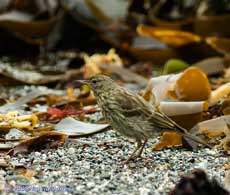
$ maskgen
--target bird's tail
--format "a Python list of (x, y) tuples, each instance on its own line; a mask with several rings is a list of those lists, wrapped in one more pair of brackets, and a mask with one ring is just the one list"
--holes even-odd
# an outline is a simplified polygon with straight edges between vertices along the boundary
[[(203, 140), (194, 135), (190, 133), (184, 128), (177, 124), (177, 123), (167, 116), (165, 114), (161, 113), (161, 117), (162, 115), (165, 120), (164, 121), (164, 125), (168, 127), (170, 129), (174, 129), (174, 131), (176, 127), (177, 132), (183, 135), (184, 138), (189, 145), (194, 149), (198, 147), (198, 144), (201, 144), (209, 148), (213, 148)], [(162, 121), (161, 123), (163, 124)]]
[(209, 148), (213, 148), (203, 140), (192, 134), (187, 131), (187, 130), (176, 123), (175, 124), (175, 125), (180, 133), (184, 136), (184, 138), (189, 145), (194, 149), (198, 147), (198, 144), (201, 144)]
[(203, 140), (199, 138), (198, 137), (191, 134), (187, 132), (188, 133), (183, 133), (181, 134), (185, 137), (184, 138), (190, 146), (194, 149), (198, 147), (198, 144), (201, 144), (209, 148), (213, 148)]

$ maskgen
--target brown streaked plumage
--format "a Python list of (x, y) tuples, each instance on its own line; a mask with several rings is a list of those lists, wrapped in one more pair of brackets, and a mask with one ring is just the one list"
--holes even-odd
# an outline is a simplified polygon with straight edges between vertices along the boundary
[(175, 131), (194, 141), (193, 143), (200, 143), (209, 147), (205, 142), (194, 136), (188, 133), (187, 130), (181, 127), (168, 117), (164, 114), (154, 110), (153, 106), (146, 101), (140, 96), (116, 84), (113, 80), (106, 76), (102, 75), (96, 75), (88, 80), (84, 81), (93, 91), (98, 104), (101, 109), (104, 116), (108, 121), (113, 128), (121, 134), (128, 137), (135, 139), (137, 143), (137, 147), (127, 160), (127, 162), (134, 157), (135, 153), (139, 150), (137, 156), (141, 156), (144, 147), (148, 139), (154, 137), (156, 134), (156, 132), (162, 132), (166, 130), (170, 130)]

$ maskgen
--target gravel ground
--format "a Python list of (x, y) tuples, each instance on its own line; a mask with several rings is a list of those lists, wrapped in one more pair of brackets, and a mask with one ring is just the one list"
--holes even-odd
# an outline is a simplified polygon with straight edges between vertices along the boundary
[[(11, 194), (90, 194), (103, 194), (107, 195), (116, 194), (122, 195), (135, 194), (152, 194), (156, 195), (159, 194), (163, 195), (168, 193), (174, 186), (180, 176), (188, 173), (195, 168), (202, 168), (208, 173), (209, 177), (215, 178), (219, 183), (223, 183), (225, 171), (224, 166), (229, 162), (229, 158), (222, 152), (208, 149), (201, 149), (192, 152), (181, 149), (166, 149), (162, 151), (152, 152), (151, 147), (156, 140), (150, 141), (146, 148), (142, 159), (139, 159), (124, 166), (121, 164), (128, 156), (134, 148), (134, 144), (130, 141), (120, 136), (113, 131), (108, 131), (85, 138), (76, 139), (61, 146), (56, 149), (43, 150), (39, 152), (33, 152), (29, 154), (9, 158), (10, 164), (17, 165), (21, 164), (30, 169), (34, 170), (38, 173), (32, 178), (23, 177), (12, 168), (8, 167), (0, 171), (0, 188), (9, 185), (15, 186), (14, 190), (19, 190)], [(23, 190), (18, 187), (25, 185), (31, 187)], [(48, 187), (60, 187), (58, 188), (38, 188), (39, 186)], [(3, 190), (2, 194), (9, 194)], [(47, 193), (43, 190), (52, 191)]]

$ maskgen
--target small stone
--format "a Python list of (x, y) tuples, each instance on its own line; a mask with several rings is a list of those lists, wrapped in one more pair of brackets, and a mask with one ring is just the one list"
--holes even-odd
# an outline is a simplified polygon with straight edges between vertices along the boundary
[(64, 155), (64, 152), (62, 150), (58, 150), (57, 152), (60, 157)]
[(109, 172), (104, 172), (101, 174), (101, 178), (108, 179), (112, 176), (111, 175)]
[(151, 192), (150, 189), (148, 189), (144, 187), (140, 187), (139, 190), (140, 194), (145, 195), (147, 195)]
[(216, 155), (216, 151), (214, 150), (207, 149), (206, 152), (208, 154), (214, 156)]
[(8, 183), (12, 186), (16, 186), (16, 181), (12, 180)]
[(71, 155), (75, 153), (75, 148), (70, 147), (68, 150), (68, 154), (72, 154)]
[(137, 166), (136, 163), (130, 163), (129, 166), (131, 168), (135, 168)]
[(197, 164), (196, 167), (197, 168), (203, 169), (206, 170), (208, 166), (208, 164), (207, 160), (204, 160), (204, 161)]
[(195, 162), (195, 158), (190, 158), (188, 161), (188, 162), (193, 163)]
[(36, 151), (34, 154), (34, 155), (38, 157), (39, 155), (40, 157), (41, 153)]
[(5, 174), (7, 173), (3, 170), (0, 170), (0, 177), (3, 176), (7, 175)]
[(5, 155), (7, 156), (4, 156), (5, 161), (6, 160), (10, 160), (11, 159), (10, 155)]
[(93, 188), (95, 185), (95, 183), (93, 182), (88, 182), (87, 185), (88, 188)]
[(0, 159), (0, 167), (7, 167), (8, 165), (8, 164), (5, 159)]
[(23, 164), (27, 163), (26, 162), (26, 160), (27, 159), (23, 158), (22, 159), (21, 158), (19, 162)]
[(5, 189), (5, 184), (0, 184), (0, 192), (3, 192)]
[(46, 160), (47, 156), (46, 154), (42, 154), (41, 158), (44, 160)]
[(214, 163), (218, 164), (219, 162), (219, 158), (216, 158), (214, 161)]
[(60, 173), (59, 171), (53, 171), (52, 174), (53, 176), (57, 176), (61, 174)]

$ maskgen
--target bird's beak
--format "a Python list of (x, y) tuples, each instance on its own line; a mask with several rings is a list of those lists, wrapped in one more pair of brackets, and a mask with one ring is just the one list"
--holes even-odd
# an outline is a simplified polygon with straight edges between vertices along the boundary
[(76, 80), (72, 82), (71, 85), (75, 86), (79, 86), (79, 84), (84, 84), (88, 85), (88, 80)]
[(88, 84), (88, 81), (86, 80), (76, 80), (75, 82), (83, 84)]

